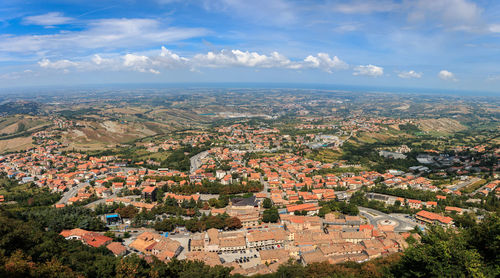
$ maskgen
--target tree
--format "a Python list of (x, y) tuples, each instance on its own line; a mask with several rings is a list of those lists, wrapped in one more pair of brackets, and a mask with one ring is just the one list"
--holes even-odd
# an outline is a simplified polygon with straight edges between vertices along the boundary
[(133, 218), (138, 214), (139, 210), (135, 207), (131, 205), (128, 205), (128, 206), (121, 208), (116, 209), (116, 212), (123, 218)]
[(174, 222), (170, 219), (163, 219), (165, 220), (155, 222), (154, 227), (155, 230), (160, 231), (169, 232), (175, 229), (176, 226)]
[(354, 204), (350, 203), (342, 209), (342, 213), (347, 214), (353, 216), (359, 215), (359, 211), (358, 207)]
[(231, 230), (236, 229), (240, 229), (242, 226), (242, 224), (239, 218), (237, 217), (230, 217), (225, 219), (225, 225), (227, 229)]
[(266, 197), (263, 201), (263, 207), (266, 209), (270, 209), (272, 207), (272, 203), (271, 199), (267, 198)]
[(318, 216), (324, 218), (326, 214), (330, 213), (331, 211), (331, 210), (328, 206), (325, 206), (321, 207), (319, 211)]
[(405, 251), (405, 253), (400, 262), (393, 267), (393, 272), (396, 277), (461, 277), (465, 276), (470, 277), (485, 277), (484, 267), (479, 250), (468, 248), (466, 239), (462, 233), (456, 233), (451, 230), (444, 230), (442, 227), (434, 226), (430, 228), (427, 234), (422, 237), (422, 244), (411, 247)]
[(279, 214), (277, 208), (272, 208), (264, 211), (263, 214), (262, 221), (268, 223), (274, 223), (278, 222), (279, 218)]

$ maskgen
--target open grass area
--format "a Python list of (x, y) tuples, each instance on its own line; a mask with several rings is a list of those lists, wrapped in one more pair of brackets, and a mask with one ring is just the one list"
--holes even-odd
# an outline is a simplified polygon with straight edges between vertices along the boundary
[(323, 148), (324, 149), (319, 149), (317, 152), (315, 151), (312, 152), (307, 154), (306, 157), (310, 159), (319, 161), (327, 163), (337, 162), (340, 158), (342, 155), (341, 151)]
[(466, 187), (461, 190), (462, 193), (468, 194), (473, 192), (485, 184), (486, 184), (486, 180), (482, 179)]

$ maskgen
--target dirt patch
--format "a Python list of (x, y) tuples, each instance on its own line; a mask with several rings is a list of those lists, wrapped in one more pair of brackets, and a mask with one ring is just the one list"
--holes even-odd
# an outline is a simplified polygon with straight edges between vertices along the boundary
[(18, 128), (18, 123), (14, 123), (12, 124), (7, 126), (0, 130), (0, 134), (12, 134), (16, 132), (17, 132)]
[(419, 127), (424, 131), (429, 132), (448, 133), (452, 133), (467, 129), (467, 127), (466, 127), (456, 120), (447, 118), (441, 118), (439, 119), (429, 119), (421, 120), (417, 123), (419, 123)]
[(32, 147), (32, 138), (31, 136), (29, 137), (22, 137), (4, 140), (0, 140), (0, 151), (1, 153), (9, 151), (14, 151), (23, 150)]

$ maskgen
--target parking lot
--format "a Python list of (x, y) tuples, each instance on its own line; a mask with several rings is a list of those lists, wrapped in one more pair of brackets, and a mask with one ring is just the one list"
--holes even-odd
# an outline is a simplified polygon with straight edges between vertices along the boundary
[(219, 257), (223, 259), (226, 262), (236, 262), (240, 264), (249, 263), (249, 262), (255, 260), (256, 258), (259, 263), (260, 259), (258, 251), (254, 250), (242, 250), (244, 251), (239, 251), (225, 252), (219, 255)]

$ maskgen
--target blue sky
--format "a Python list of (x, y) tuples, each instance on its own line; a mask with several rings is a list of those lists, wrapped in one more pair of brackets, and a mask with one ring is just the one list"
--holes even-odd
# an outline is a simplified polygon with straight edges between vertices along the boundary
[(343, 0), (339, 1), (229, 0), (157, 0), (153, 1), (117, 0), (104, 1), (54, 0), (3, 0), (0, 4), (0, 87), (51, 85), (109, 84), (113, 83), (234, 82), (316, 83), (368, 86), (474, 90), (498, 92), (500, 87), (500, 1), (490, 0)]

